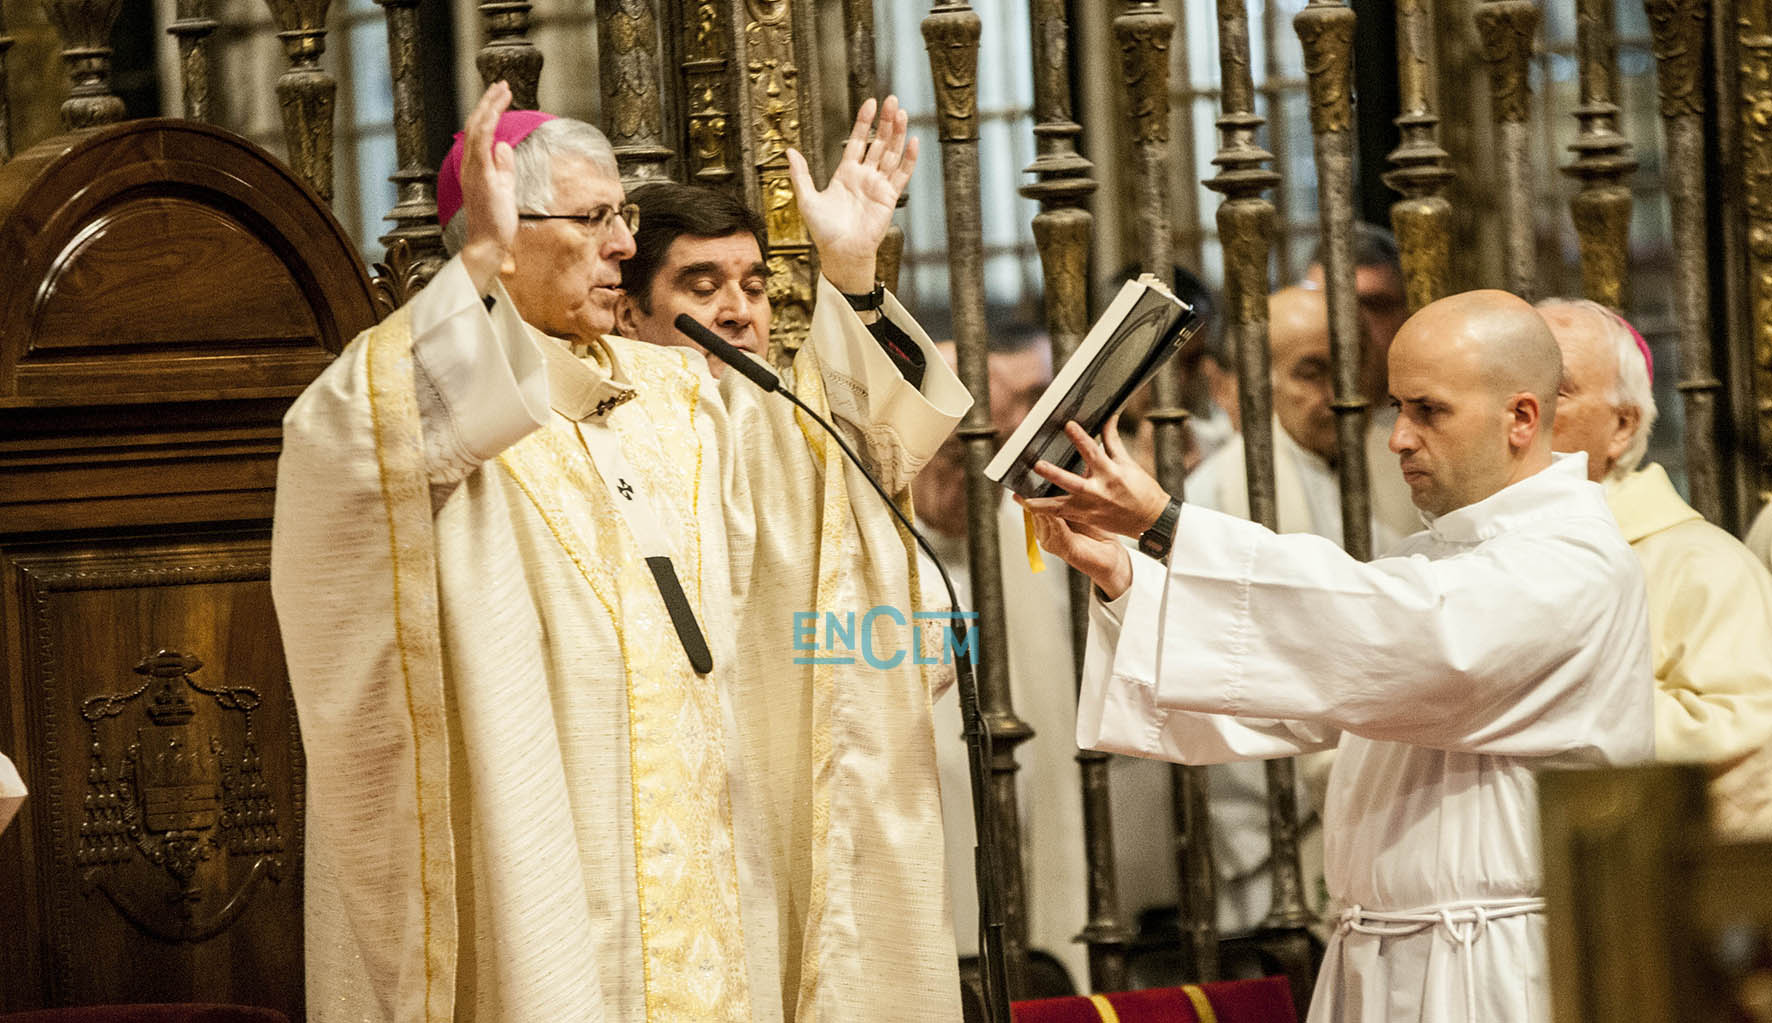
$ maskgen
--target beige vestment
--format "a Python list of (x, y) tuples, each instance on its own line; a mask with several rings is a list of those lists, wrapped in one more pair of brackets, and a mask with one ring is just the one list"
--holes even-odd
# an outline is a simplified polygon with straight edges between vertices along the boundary
[[(877, 499), (793, 411), (732, 373), (716, 386), (699, 354), (607, 337), (581, 362), (522, 323), (502, 289), (489, 313), (456, 260), (415, 301), (352, 343), (290, 410), (280, 466), (272, 577), (309, 764), (306, 872), (310, 1020), (797, 1020), (957, 1018), (958, 982), (938, 863), (941, 841), (926, 684), (908, 657), (891, 669), (793, 664), (793, 613), (913, 605), (915, 561)], [(927, 398), (908, 385), (840, 298), (824, 294), (795, 390), (815, 408), (828, 407), (893, 491), (901, 491), (964, 410), (967, 397), (896, 303), (888, 310), (928, 352)], [(694, 673), (640, 551), (655, 524), (714, 658), (710, 675)], [(624, 518), (621, 500), (638, 500), (645, 517)], [(593, 461), (612, 442), (624, 465)], [(882, 629), (881, 648), (907, 642)]]
[(1772, 796), (1762, 787), (1768, 773), (1766, 747), (1772, 740), (1772, 577), (1740, 541), (1707, 521), (1678, 496), (1661, 465), (1652, 464), (1607, 485), (1608, 502), (1622, 533), (1643, 564), (1647, 587), (1655, 686), (1656, 758), (1726, 764), (1749, 758), (1719, 777), (1713, 787), (1721, 823), (1735, 833), (1772, 833)]

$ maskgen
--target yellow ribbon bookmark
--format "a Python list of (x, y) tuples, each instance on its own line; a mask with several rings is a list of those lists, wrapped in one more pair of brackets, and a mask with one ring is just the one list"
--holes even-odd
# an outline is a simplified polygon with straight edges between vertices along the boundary
[(1033, 516), (1030, 510), (1024, 507), (1023, 511), (1027, 558), (1030, 570), (1034, 574), (1042, 573), (1046, 568), (1036, 537)]

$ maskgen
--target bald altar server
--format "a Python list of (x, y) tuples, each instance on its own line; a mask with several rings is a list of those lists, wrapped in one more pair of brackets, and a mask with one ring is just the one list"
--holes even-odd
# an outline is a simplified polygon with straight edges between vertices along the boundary
[[(1173, 502), (1119, 447), (1110, 428), (1105, 451), (1072, 424), (1072, 438), (1086, 454), (1087, 479), (1045, 465), (1040, 472), (1071, 495), (1034, 501), (1042, 543), (1093, 578), (1105, 599), (1094, 605), (1077, 736), (1083, 746), (1193, 763), (1280, 756), (1338, 747), (1325, 815), (1327, 882), (1339, 913), (1310, 1011), (1311, 1021), (1519, 1023), (1549, 1018), (1534, 770), (1559, 764), (1630, 764), (1652, 754), (1647, 622), (1641, 567), (1620, 536), (1581, 455), (1552, 456), (1551, 435), (1560, 370), (1557, 346), (1543, 320), (1525, 302), (1500, 292), (1470, 292), (1430, 304), (1404, 325), (1389, 356), (1389, 388), (1400, 413), (1390, 442), (1429, 528), (1405, 541), (1394, 556), (1360, 564), (1319, 536), (1274, 534), (1253, 524)], [(1113, 534), (1138, 535), (1165, 560), (1129, 553)]]
[[(502, 82), (485, 93), (440, 181), (439, 203), (459, 252), (415, 300), (354, 341), (290, 409), (280, 470), (271, 573), (309, 765), (305, 893), (309, 1018), (318, 1021), (742, 1021), (958, 1018), (958, 979), (936, 863), (942, 849), (925, 690), (903, 675), (865, 680), (853, 706), (828, 673), (801, 687), (771, 684), (785, 665), (755, 655), (753, 630), (786, 649), (796, 611), (910, 597), (910, 553), (896, 533), (855, 525), (835, 455), (732, 373), (718, 386), (700, 354), (609, 337), (633, 225), (608, 142), (591, 126), (508, 107)], [(798, 384), (821, 377), (834, 412), (895, 490), (901, 490), (966, 408), (959, 382), (932, 370), (920, 395), (827, 285)], [(870, 149), (871, 101), (846, 147), (840, 178), (868, 186), (811, 191), (794, 153), (798, 198), (813, 236), (840, 257), (883, 230), (914, 162), (901, 116), (885, 118)], [(795, 732), (790, 799), (752, 768), (776, 730)], [(803, 467), (793, 478), (759, 472), (771, 460)], [(746, 617), (757, 601), (780, 621)]]
[(1714, 764), (1719, 775), (1713, 786), (1722, 818), (1733, 821), (1758, 793), (1760, 820), (1754, 832), (1772, 832), (1772, 793), (1765, 788), (1765, 759), (1751, 756), (1772, 743), (1772, 576), (1740, 541), (1704, 519), (1679, 496), (1660, 464), (1642, 465), (1656, 418), (1649, 347), (1628, 323), (1605, 307), (1587, 300), (1550, 299), (1537, 304), (1561, 347), (1565, 376), (1554, 433), (1555, 450), (1586, 453), (1588, 478), (1605, 486), (1608, 502), (1623, 534), (1642, 563), (1646, 575), (1653, 658), (1657, 759)]

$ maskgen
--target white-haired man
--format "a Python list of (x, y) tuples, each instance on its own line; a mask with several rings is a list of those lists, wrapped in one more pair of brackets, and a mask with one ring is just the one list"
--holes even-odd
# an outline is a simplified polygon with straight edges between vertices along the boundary
[[(700, 353), (611, 337), (634, 224), (607, 141), (593, 127), (508, 108), (510, 89), (498, 82), (484, 94), (439, 178), (439, 206), (458, 252), (419, 296), (351, 344), (290, 409), (279, 475), (271, 576), (309, 763), (305, 928), (311, 1021), (757, 1021), (957, 1017), (959, 980), (937, 871), (942, 846), (926, 691), (884, 671), (875, 687), (837, 693), (828, 673), (786, 685), (757, 647), (787, 648), (795, 611), (844, 610), (850, 600), (910, 602), (911, 555), (894, 530), (849, 528), (849, 479), (831, 452), (735, 373), (717, 385)], [(909, 385), (839, 295), (819, 301), (811, 341), (836, 413), (893, 489), (902, 489), (966, 408), (964, 389), (933, 360), (922, 393)], [(886, 225), (915, 158), (895, 118), (870, 147), (871, 100), (845, 150), (842, 175), (867, 187), (812, 190), (794, 153), (798, 199), (847, 234), (813, 239), (851, 253)], [(823, 527), (810, 535), (778, 524), (775, 511), (803, 503)], [(796, 465), (818, 488), (785, 490), (773, 474)], [(759, 761), (789, 749), (793, 771), (764, 776)]]
[[(1735, 829), (1752, 799), (1762, 814), (1772, 814), (1771, 794), (1754, 795), (1742, 782), (1754, 769), (1732, 779), (1737, 763), (1772, 742), (1772, 576), (1735, 537), (1707, 522), (1678, 495), (1660, 464), (1642, 464), (1658, 412), (1651, 388), (1652, 367), (1648, 347), (1628, 323), (1603, 306), (1584, 300), (1549, 299), (1538, 304), (1562, 351), (1564, 374), (1554, 432), (1555, 450), (1586, 453), (1589, 479), (1605, 484), (1608, 503), (1624, 535), (1643, 564), (1648, 592), (1655, 689), (1656, 755), (1661, 760), (1702, 761), (1718, 765), (1719, 813)], [(1772, 815), (1758, 826), (1772, 827)]]

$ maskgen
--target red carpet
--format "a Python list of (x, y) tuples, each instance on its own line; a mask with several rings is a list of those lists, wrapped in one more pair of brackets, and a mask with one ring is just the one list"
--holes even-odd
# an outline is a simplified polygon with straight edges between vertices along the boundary
[[(1297, 1023), (1285, 977), (1271, 977), (1255, 980), (1221, 982), (1194, 986), (1113, 993), (1095, 997), (1069, 997), (1016, 1002), (1011, 1007), (1014, 1023)], [(1196, 1008), (1198, 999), (1204, 1002), (1204, 1012)]]

